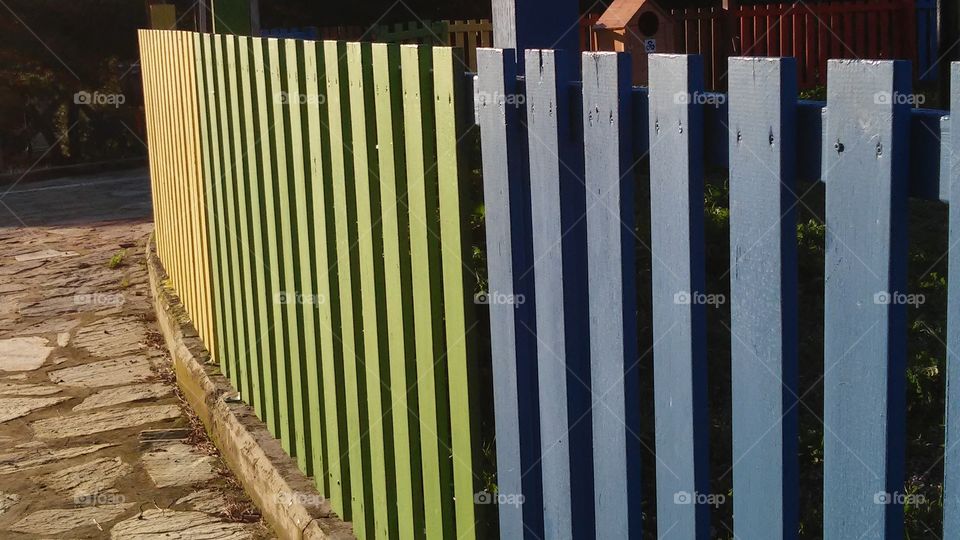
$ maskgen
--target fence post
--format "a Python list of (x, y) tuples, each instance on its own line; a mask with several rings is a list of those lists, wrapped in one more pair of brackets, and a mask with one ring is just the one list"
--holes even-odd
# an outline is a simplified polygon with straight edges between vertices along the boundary
[(825, 158), (826, 208), (824, 342), (824, 538), (860, 537), (867, 530), (874, 537), (896, 539), (903, 535), (903, 499), (906, 330), (906, 306), (900, 296), (906, 294), (907, 230), (907, 183), (909, 140), (909, 106), (905, 98), (910, 91), (911, 72), (909, 62), (831, 60), (828, 66), (829, 78), (826, 124), (827, 154)]
[(704, 214), (703, 106), (695, 101), (704, 94), (703, 61), (699, 55), (650, 55), (649, 112), (652, 268), (654, 386), (657, 465), (657, 519), (661, 536), (670, 531), (677, 538), (705, 538), (709, 536), (709, 506), (698, 498), (709, 493), (709, 438), (706, 333)]
[(960, 258), (960, 250), (957, 245), (960, 234), (960, 137), (954, 134), (960, 134), (960, 80), (960, 63), (954, 62), (951, 66), (951, 85), (954, 90), (951, 94), (950, 117), (951, 148), (943, 148), (952, 157), (950, 162), (949, 217), (949, 230), (948, 297), (946, 429), (944, 468), (945, 475), (944, 482), (943, 507), (944, 525), (943, 538), (960, 538), (960, 354)]
[(541, 501), (538, 387), (536, 364), (535, 305), (533, 282), (530, 211), (530, 190), (525, 153), (526, 146), (517, 99), (506, 101), (518, 92), (514, 50), (480, 49), (478, 55), (477, 105), (481, 135), (488, 258), (490, 326), (497, 450), (497, 473), (499, 494), (524, 497), (522, 505), (499, 505), (500, 533), (502, 538), (543, 537), (543, 511)]
[(518, 71), (523, 74), (523, 51), (527, 49), (560, 49), (568, 52), (567, 58), (572, 69), (576, 66), (580, 44), (579, 5), (577, 0), (492, 0), (492, 17), (494, 32), (494, 47), (505, 50), (513, 49)]
[(796, 194), (796, 138), (797, 78), (794, 58), (729, 58), (730, 253), (731, 341), (734, 515), (736, 535), (745, 538), (796, 538), (797, 528), (798, 487), (797, 482), (797, 301)]
[(637, 299), (635, 260), (634, 174), (632, 149), (631, 72), (629, 55), (611, 52), (595, 52), (582, 54), (584, 156), (586, 207), (590, 380), (593, 395), (592, 424), (594, 456), (594, 505), (596, 516), (596, 538), (640, 538), (641, 516), (638, 510), (640, 502), (640, 413), (638, 372)]
[(539, 390), (545, 533), (547, 538), (594, 538), (591, 439), (589, 341), (582, 338), (590, 331), (586, 300), (586, 222), (582, 219), (586, 210), (583, 176), (583, 148), (572, 134), (571, 117), (568, 62), (561, 51), (527, 50), (525, 58), (527, 66), (527, 125), (528, 129), (534, 266), (533, 270), (537, 286), (552, 293), (540, 297), (536, 307), (537, 355)]

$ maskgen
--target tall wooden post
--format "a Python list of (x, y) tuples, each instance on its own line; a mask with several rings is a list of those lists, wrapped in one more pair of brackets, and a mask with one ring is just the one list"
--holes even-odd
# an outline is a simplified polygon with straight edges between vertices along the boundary
[[(579, 4), (577, 0), (492, 0), (492, 8), (494, 35), (494, 47), (502, 49), (512, 49), (516, 51), (517, 68), (522, 71), (524, 66), (523, 57), (525, 49), (557, 49), (571, 52), (565, 56), (571, 63), (571, 67), (579, 68), (580, 26)], [(579, 69), (573, 69), (572, 73), (577, 73)]]

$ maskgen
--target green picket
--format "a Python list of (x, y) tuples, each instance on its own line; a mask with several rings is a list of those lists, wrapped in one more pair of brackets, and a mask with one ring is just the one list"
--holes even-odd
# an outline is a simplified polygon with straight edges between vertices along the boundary
[(314, 473), (317, 488), (330, 499), (335, 511), (342, 512), (340, 452), (341, 419), (345, 413), (342, 384), (337, 383), (335, 360), (340, 350), (333, 337), (334, 319), (339, 307), (331, 293), (331, 260), (335, 260), (335, 242), (330, 235), (333, 231), (332, 216), (326, 203), (328, 199), (326, 183), (330, 180), (329, 167), (329, 146), (325, 146), (324, 120), (326, 87), (320, 84), (323, 74), (323, 51), (317, 42), (305, 42), (304, 53), (305, 93), (307, 97), (305, 111), (310, 190), (308, 213), (312, 218), (310, 249), (314, 256), (313, 267), (315, 271), (313, 279), (318, 302), (315, 331), (319, 341), (320, 364), (308, 373), (311, 401), (319, 407), (311, 417), (311, 431), (322, 434), (322, 440), (314, 439), (313, 449), (317, 468)]
[(349, 101), (346, 66), (341, 60), (346, 52), (344, 43), (324, 41), (329, 126), (333, 183), (333, 203), (336, 226), (337, 263), (341, 314), (340, 336), (342, 343), (348, 439), (350, 443), (347, 453), (349, 457), (351, 496), (349, 518), (353, 523), (356, 534), (360, 537), (366, 537), (366, 530), (372, 526), (372, 513), (367, 513), (372, 495), (365, 479), (370, 477), (369, 446), (365, 433), (366, 420), (365, 375), (356, 364), (363, 359), (363, 343), (358, 334), (363, 331), (358, 314), (361, 310), (359, 295), (354, 295), (354, 284), (359, 282), (356, 244), (357, 234), (355, 193), (351, 190), (353, 179), (353, 162), (346, 153), (350, 152), (344, 141), (351, 131), (349, 109), (344, 110), (343, 102)]
[(291, 358), (291, 369), (295, 422), (297, 433), (297, 452), (298, 464), (305, 474), (313, 474), (313, 462), (311, 416), (317, 416), (309, 399), (308, 370), (317, 364), (316, 338), (313, 301), (312, 268), (310, 262), (312, 255), (309, 243), (307, 201), (306, 171), (304, 158), (303, 117), (303, 105), (300, 98), (304, 94), (303, 57), (303, 41), (286, 40), (284, 66), (286, 74), (286, 114), (284, 127), (289, 151), (288, 155), (290, 175), (287, 182), (290, 196), (291, 227), (288, 235), (291, 255), (287, 260), (291, 262), (294, 270), (293, 298), (288, 298), (288, 305), (295, 308), (300, 354)]
[(359, 240), (360, 292), (362, 308), (364, 354), (371, 463), (370, 483), (372, 487), (375, 531), (370, 536), (388, 538), (397, 534), (397, 515), (389, 509), (396, 496), (392, 447), (392, 424), (389, 403), (383, 403), (388, 397), (380, 387), (390, 388), (388, 345), (386, 337), (385, 300), (383, 268), (380, 263), (383, 251), (381, 228), (380, 192), (372, 189), (378, 168), (376, 150), (377, 141), (371, 49), (370, 43), (348, 43), (347, 49), (352, 135), (351, 146), (354, 159), (354, 173)]
[(279, 360), (286, 356), (286, 339), (282, 332), (282, 306), (276, 299), (280, 292), (279, 253), (278, 247), (279, 241), (276, 219), (276, 173), (271, 148), (273, 126), (272, 119), (272, 87), (269, 75), (269, 68), (265, 60), (268, 55), (266, 51), (267, 40), (254, 39), (252, 43), (253, 66), (252, 73), (256, 96), (256, 112), (253, 116), (258, 135), (257, 144), (257, 156), (261, 166), (262, 183), (258, 186), (262, 195), (261, 214), (266, 252), (264, 263), (269, 270), (269, 277), (263, 282), (265, 299), (270, 307), (267, 312), (267, 328), (271, 330), (263, 339), (269, 343), (269, 356), (265, 356), (262, 363), (264, 386), (264, 399), (268, 408), (267, 425), (273, 435), (281, 439), (284, 449), (289, 450), (289, 412), (279, 383), (278, 368), (282, 365)]
[(396, 492), (396, 505), (390, 509), (397, 512), (400, 538), (423, 538), (424, 514), (422, 495), (422, 482), (416, 388), (416, 354), (413, 325), (413, 305), (408, 216), (406, 210), (407, 179), (403, 135), (402, 98), (399, 45), (373, 44), (372, 49), (377, 128), (379, 176), (382, 221), (385, 304), (390, 370), (390, 393), (392, 414)]
[(245, 189), (243, 206), (247, 224), (247, 288), (249, 339), (250, 375), (253, 399), (252, 404), (259, 418), (266, 421), (273, 415), (273, 406), (265, 400), (266, 390), (262, 366), (269, 357), (269, 341), (265, 337), (269, 330), (267, 314), (269, 297), (264, 294), (265, 272), (263, 234), (260, 194), (262, 182), (262, 164), (257, 155), (257, 146), (259, 138), (254, 111), (254, 100), (258, 98), (252, 90), (251, 79), (255, 71), (251, 63), (251, 51), (254, 42), (253, 38), (241, 36), (237, 38), (237, 57), (239, 66), (241, 97), (239, 111), (244, 127), (243, 135), (247, 169), (246, 180), (240, 188)]
[(222, 269), (220, 265), (218, 239), (218, 216), (216, 212), (215, 202), (214, 184), (217, 174), (214, 169), (219, 167), (216, 150), (215, 128), (211, 122), (212, 112), (210, 108), (212, 92), (211, 78), (212, 76), (208, 35), (193, 34), (196, 63), (200, 137), (203, 163), (203, 185), (205, 193), (208, 239), (207, 238), (209, 264), (211, 275), (211, 300), (215, 349), (220, 359), (222, 370), (223, 354), (223, 335), (221, 276)]
[(237, 331), (235, 313), (239, 306), (236, 301), (238, 276), (236, 270), (236, 261), (231, 249), (231, 221), (228, 209), (230, 204), (233, 180), (231, 172), (233, 168), (231, 160), (232, 134), (229, 127), (226, 82), (226, 66), (223, 43), (223, 36), (212, 36), (214, 48), (214, 59), (216, 72), (215, 91), (217, 100), (218, 142), (223, 151), (215, 165), (219, 164), (218, 173), (215, 179), (217, 204), (220, 221), (217, 228), (220, 235), (220, 243), (224, 291), (223, 319), (225, 323), (226, 342), (220, 353), (224, 356), (225, 370), (235, 388), (239, 388), (239, 381), (237, 363)]
[(451, 486), (452, 482), (449, 415), (447, 398), (446, 359), (443, 353), (442, 288), (440, 272), (440, 254), (438, 208), (438, 183), (434, 134), (434, 101), (431, 72), (433, 67), (431, 46), (401, 46), (401, 59), (403, 83), (403, 112), (405, 131), (410, 241), (411, 245), (413, 307), (418, 375), (417, 382), (418, 391), (426, 534), (429, 539), (454, 535)]
[(475, 394), (469, 382), (477, 380), (474, 371), (476, 366), (475, 347), (469, 336), (474, 324), (473, 304), (466, 301), (472, 296), (473, 287), (468, 285), (467, 276), (471, 268), (464, 263), (471, 257), (467, 231), (467, 220), (470, 214), (468, 186), (463, 180), (461, 172), (464, 159), (459, 148), (460, 132), (465, 126), (460, 105), (464, 66), (460, 50), (446, 47), (434, 47), (433, 54), (434, 97), (435, 106), (440, 228), (447, 361), (452, 455), (457, 538), (461, 540), (476, 538), (474, 505), (473, 441), (476, 428), (471, 401)]
[(240, 356), (241, 393), (246, 402), (253, 406), (259, 417), (263, 418), (263, 405), (260, 399), (259, 384), (254, 384), (258, 372), (257, 347), (257, 321), (255, 288), (253, 282), (253, 267), (256, 257), (251, 240), (250, 219), (250, 185), (252, 177), (256, 175), (255, 164), (250, 163), (248, 154), (250, 142), (245, 128), (249, 121), (244, 115), (244, 103), (242, 97), (242, 83), (247, 75), (243, 60), (244, 56), (239, 49), (241, 39), (237, 36), (226, 36), (227, 62), (230, 67), (229, 94), (233, 124), (233, 146), (236, 171), (235, 199), (234, 203), (237, 218), (233, 234), (237, 241), (237, 258), (240, 275), (241, 308), (236, 314), (239, 323), (243, 329), (242, 338), (239, 342)]
[(296, 293), (296, 285), (291, 238), (292, 230), (288, 176), (289, 162), (284, 107), (279, 96), (284, 91), (285, 75), (282, 68), (281, 41), (274, 39), (267, 39), (267, 47), (272, 109), (271, 128), (273, 146), (274, 184), (274, 202), (273, 213), (277, 222), (277, 251), (279, 256), (272, 271), (281, 278), (273, 301), (281, 307), (280, 323), (275, 328), (276, 335), (286, 343), (286, 354), (276, 356), (277, 383), (282, 414), (287, 413), (283, 423), (284, 435), (282, 439), (284, 448), (291, 457), (303, 456), (302, 448), (302, 416), (297, 413), (298, 405), (293, 399), (294, 392), (291, 366), (300, 356), (296, 305), (285, 301), (285, 297)]

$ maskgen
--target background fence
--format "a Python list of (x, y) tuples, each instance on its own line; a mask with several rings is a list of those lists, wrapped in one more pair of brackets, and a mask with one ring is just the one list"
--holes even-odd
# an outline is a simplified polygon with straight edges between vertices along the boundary
[(728, 11), (718, 7), (672, 9), (671, 14), (679, 21), (681, 53), (700, 54), (705, 57), (706, 85), (712, 89), (725, 89), (726, 58), (733, 55), (748, 56), (789, 56), (797, 59), (799, 86), (805, 88), (826, 85), (827, 59), (907, 59), (912, 60), (917, 80), (936, 80), (939, 75), (937, 64), (939, 47), (936, 0), (891, 0), (880, 2), (838, 0), (812, 3), (795, 2), (742, 5)]
[(457, 135), (463, 127), (463, 66), (454, 49), (437, 47), (302, 41), (144, 31), (140, 34), (149, 113), (148, 118), (159, 253), (191, 315), (204, 328), (203, 339), (235, 387), (332, 504), (337, 514), (352, 522), (358, 537), (477, 537), (473, 496), (482, 486), (475, 473), (477, 423), (482, 416), (475, 407), (473, 292), (477, 276), (469, 270), (471, 243), (466, 211), (472, 207)]

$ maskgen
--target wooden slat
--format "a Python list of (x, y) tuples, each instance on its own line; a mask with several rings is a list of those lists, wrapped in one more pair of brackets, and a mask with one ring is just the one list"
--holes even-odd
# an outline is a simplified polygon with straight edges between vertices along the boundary
[(796, 539), (798, 524), (798, 503), (797, 312), (796, 180), (796, 64), (794, 59), (730, 58), (730, 129), (734, 134), (730, 139), (730, 283), (731, 289), (733, 474), (735, 531), (740, 538)]
[(473, 291), (471, 266), (467, 264), (472, 254), (469, 221), (473, 202), (467, 177), (466, 158), (461, 142), (469, 125), (467, 118), (473, 107), (465, 107), (464, 66), (461, 50), (446, 47), (434, 47), (433, 54), (435, 121), (442, 276), (444, 301), (443, 310), (448, 375), (451, 446), (456, 525), (456, 538), (470, 540), (482, 536), (482, 531), (477, 531), (474, 495), (482, 486), (477, 485), (474, 466), (478, 453), (476, 433), (482, 404), (477, 403), (478, 383), (478, 343), (474, 332), (476, 323), (474, 311), (475, 307), (470, 301)]
[[(548, 50), (526, 50), (525, 55), (527, 128), (528, 132), (534, 272), (537, 287), (552, 293), (542, 295), (536, 305), (536, 323), (542, 467), (544, 533), (549, 538), (572, 538), (576, 527), (580, 537), (594, 537), (593, 516), (592, 476), (585, 465), (592, 462), (590, 420), (579, 422), (589, 410), (577, 410), (585, 387), (589, 390), (589, 339), (567, 339), (567, 335), (588, 335), (585, 289), (581, 286), (586, 276), (585, 206), (582, 180), (582, 147), (571, 143), (568, 83), (571, 79), (568, 61), (556, 59), (563, 54)], [(579, 461), (572, 458), (579, 452)]]
[(323, 143), (325, 139), (321, 117), (321, 104), (325, 102), (325, 86), (321, 89), (322, 50), (318, 58), (318, 43), (309, 41), (303, 44), (303, 58), (299, 68), (304, 77), (301, 119), (303, 123), (307, 184), (304, 196), (306, 204), (302, 211), (298, 206), (298, 221), (305, 224), (303, 234), (308, 240), (307, 252), (302, 255), (301, 263), (305, 269), (309, 265), (310, 271), (301, 271), (301, 286), (309, 294), (310, 304), (317, 314), (311, 316), (312, 326), (305, 323), (304, 334), (313, 342), (306, 345), (308, 351), (306, 369), (308, 388), (308, 403), (313, 406), (309, 419), (314, 481), (319, 491), (329, 498), (339, 497), (339, 487), (331, 487), (330, 476), (335, 475), (339, 483), (339, 447), (336, 390), (328, 391), (325, 379), (328, 369), (332, 378), (334, 354), (331, 311), (328, 250), (331, 243), (327, 234), (324, 186), (325, 168), (328, 164), (329, 148), (324, 152)]
[(514, 50), (479, 49), (477, 90), (483, 167), (488, 267), (490, 327), (497, 451), (497, 487), (504, 496), (524, 497), (524, 505), (499, 505), (500, 535), (504, 538), (523, 538), (527, 531), (538, 537), (543, 537), (543, 517), (541, 488), (538, 397), (538, 385), (535, 364), (529, 361), (536, 353), (533, 287), (531, 233), (529, 202), (529, 186), (524, 178), (528, 165), (524, 150), (526, 142), (520, 129), (520, 112), (517, 106), (505, 102), (516, 93), (516, 64)]
[(960, 268), (960, 214), (960, 138), (951, 134), (960, 133), (960, 63), (954, 62), (951, 66), (951, 99), (950, 106), (952, 113), (949, 118), (951, 136), (949, 152), (952, 157), (950, 164), (949, 238), (948, 283), (946, 387), (946, 427), (944, 460), (943, 511), (943, 538), (960, 538), (960, 354)]
[(672, 529), (671, 535), (690, 538), (709, 536), (709, 508), (707, 504), (696, 504), (697, 496), (709, 496), (708, 430), (706, 364), (706, 307), (703, 207), (703, 111), (694, 98), (703, 92), (702, 59), (698, 56), (652, 55), (650, 61), (650, 157), (652, 270), (654, 383), (657, 466), (656, 471), (658, 527), (661, 535)]
[(303, 40), (284, 40), (281, 61), (286, 93), (284, 129), (287, 146), (288, 172), (287, 181), (280, 183), (282, 197), (285, 190), (290, 204), (281, 214), (281, 220), (290, 220), (283, 225), (287, 232), (284, 243), (285, 271), (287, 282), (287, 308), (293, 308), (290, 317), (291, 342), (290, 369), (296, 438), (296, 457), (300, 469), (308, 475), (314, 474), (313, 452), (312, 448), (314, 433), (311, 429), (311, 417), (320, 415), (317, 407), (310, 401), (308, 370), (318, 362), (315, 326), (315, 301), (311, 260), (313, 256), (309, 240), (309, 220), (311, 216), (307, 207), (307, 186), (304, 137), (305, 79), (303, 72)]
[(238, 67), (236, 48), (236, 35), (222, 36), (225, 55), (224, 70), (225, 68), (227, 113), (232, 145), (232, 158), (229, 164), (231, 171), (230, 181), (226, 186), (229, 220), (228, 232), (231, 251), (234, 276), (234, 298), (236, 309), (232, 314), (236, 321), (237, 332), (236, 357), (238, 368), (238, 379), (235, 386), (245, 401), (252, 402), (250, 345), (251, 341), (251, 314), (247, 311), (253, 300), (249, 295), (249, 247), (245, 191), (248, 177), (244, 155), (243, 127), (240, 111), (241, 106), (238, 79)]
[(392, 445), (388, 445), (392, 430), (391, 408), (384, 406), (384, 388), (390, 389), (383, 267), (380, 263), (383, 252), (380, 209), (380, 191), (373, 188), (378, 168), (376, 148), (377, 140), (371, 48), (369, 44), (348, 43), (346, 47), (346, 59), (349, 80), (351, 132), (350, 145), (353, 157), (359, 256), (359, 284), (361, 303), (364, 378), (366, 382), (367, 418), (371, 467), (369, 481), (373, 497), (372, 509), (374, 528), (370, 532), (371, 537), (389, 538), (398, 535), (397, 513), (389, 511), (396, 496)]
[(428, 538), (437, 538), (454, 533), (453, 499), (448, 489), (452, 480), (446, 360), (444, 349), (441, 305), (442, 299), (438, 210), (438, 182), (436, 160), (432, 70), (432, 48), (425, 46), (403, 46), (401, 50), (408, 195), (412, 272), (413, 308), (417, 364), (417, 377), (426, 533)]
[[(207, 299), (208, 313), (208, 334), (204, 342), (212, 357), (216, 359), (219, 345), (217, 335), (218, 330), (219, 278), (220, 271), (214, 243), (216, 220), (211, 208), (213, 175), (212, 164), (214, 159), (213, 146), (210, 135), (209, 111), (208, 107), (209, 97), (207, 67), (207, 54), (201, 34), (194, 33), (190, 35), (192, 40), (197, 100), (197, 125), (201, 166), (198, 188), (203, 194), (202, 209), (205, 224), (203, 241), (204, 245), (202, 256), (207, 267), (208, 281)], [(145, 104), (151, 101), (145, 95)]]
[(272, 148), (273, 131), (275, 126), (272, 119), (273, 106), (271, 102), (274, 97), (268, 62), (267, 40), (255, 39), (251, 42), (253, 89), (256, 97), (253, 125), (257, 128), (256, 154), (260, 169), (261, 181), (257, 187), (262, 198), (261, 209), (264, 248), (263, 259), (266, 275), (262, 283), (268, 306), (265, 326), (274, 330), (260, 337), (270, 347), (261, 362), (266, 422), (272, 434), (283, 441), (285, 436), (289, 441), (289, 412), (286, 400), (281, 399), (282, 392), (278, 386), (278, 374), (279, 358), (286, 356), (286, 342), (282, 332), (282, 306), (276, 299), (281, 289), (280, 282), (281, 276), (277, 270), (279, 257), (275, 194), (276, 188), (276, 171)]
[(284, 450), (290, 455), (296, 457), (298, 448), (297, 440), (296, 405), (293, 398), (290, 363), (299, 357), (299, 340), (290, 338), (297, 333), (295, 306), (281, 302), (281, 298), (295, 291), (296, 286), (292, 268), (292, 247), (290, 243), (290, 198), (287, 180), (289, 172), (284, 114), (284, 108), (280, 97), (286, 89), (282, 62), (282, 40), (264, 39), (266, 45), (265, 58), (266, 76), (268, 80), (267, 95), (271, 97), (267, 102), (270, 113), (268, 121), (272, 171), (270, 184), (272, 188), (267, 196), (267, 202), (272, 204), (272, 208), (268, 207), (275, 233), (270, 246), (273, 301), (275, 306), (273, 323), (276, 348), (274, 360), (274, 370), (280, 413), (281, 440)]
[(336, 231), (334, 214), (332, 210), (333, 188), (332, 162), (334, 158), (330, 144), (329, 119), (327, 99), (325, 48), (322, 43), (309, 43), (305, 51), (305, 69), (308, 75), (307, 84), (308, 96), (314, 91), (318, 97), (316, 101), (308, 104), (308, 127), (311, 134), (310, 141), (311, 186), (314, 221), (314, 251), (317, 273), (317, 292), (321, 299), (318, 319), (321, 336), (321, 367), (324, 421), (324, 449), (327, 467), (323, 483), (334, 510), (341, 516), (345, 515), (344, 506), (349, 507), (350, 489), (349, 480), (349, 463), (346, 450), (352, 443), (347, 439), (345, 389), (341, 357), (342, 349), (339, 335), (340, 308), (338, 295), (333, 293), (338, 285), (336, 265)]
[(217, 205), (221, 218), (219, 229), (221, 233), (220, 242), (223, 263), (224, 305), (224, 317), (226, 321), (226, 346), (223, 351), (227, 368), (226, 372), (235, 388), (239, 388), (237, 338), (237, 322), (235, 313), (241, 308), (237, 300), (239, 277), (237, 271), (236, 257), (232, 249), (234, 237), (230, 210), (232, 198), (230, 194), (232, 190), (234, 165), (231, 156), (233, 134), (230, 128), (227, 93), (225, 52), (223, 36), (212, 36), (216, 74), (215, 87), (217, 98), (217, 114), (219, 139), (224, 150), (219, 161), (219, 173), (217, 177)]
[(593, 433), (595, 502), (597, 538), (640, 538), (641, 523), (633, 509), (638, 508), (640, 500), (639, 391), (637, 345), (634, 204), (630, 84), (631, 79), (629, 55), (613, 53), (589, 53), (583, 55), (583, 116), (586, 196), (587, 272), (589, 277), (590, 381), (593, 391)]
[(374, 66), (375, 98), (377, 127), (379, 178), (382, 222), (384, 278), (386, 294), (385, 305), (389, 346), (390, 378), (390, 398), (392, 406), (393, 439), (399, 535), (403, 538), (413, 538), (424, 530), (421, 462), (419, 444), (419, 422), (417, 418), (416, 376), (416, 354), (413, 325), (413, 305), (409, 240), (409, 218), (406, 208), (407, 183), (399, 45), (374, 44), (372, 51)]
[(903, 494), (906, 307), (897, 297), (906, 294), (907, 173), (909, 107), (895, 99), (877, 100), (879, 93), (905, 97), (910, 91), (910, 65), (906, 62), (833, 61), (829, 65), (828, 106), (825, 141), (835, 149), (827, 154), (824, 341), (824, 535), (828, 538), (859, 537), (869, 530), (872, 537), (895, 538), (902, 534), (903, 520)]
[(367, 441), (362, 440), (367, 422), (364, 373), (358, 366), (363, 357), (361, 314), (361, 297), (353, 294), (355, 283), (360, 282), (356, 246), (357, 241), (356, 204), (353, 186), (354, 165), (348, 146), (351, 130), (347, 68), (345, 61), (345, 44), (337, 42), (324, 42), (324, 54), (329, 119), (333, 205), (336, 229), (336, 259), (341, 318), (340, 331), (346, 410), (350, 489), (350, 509), (344, 508), (346, 514), (353, 523), (357, 535), (363, 537), (373, 524), (372, 494), (365, 482), (370, 478), (369, 447)]

